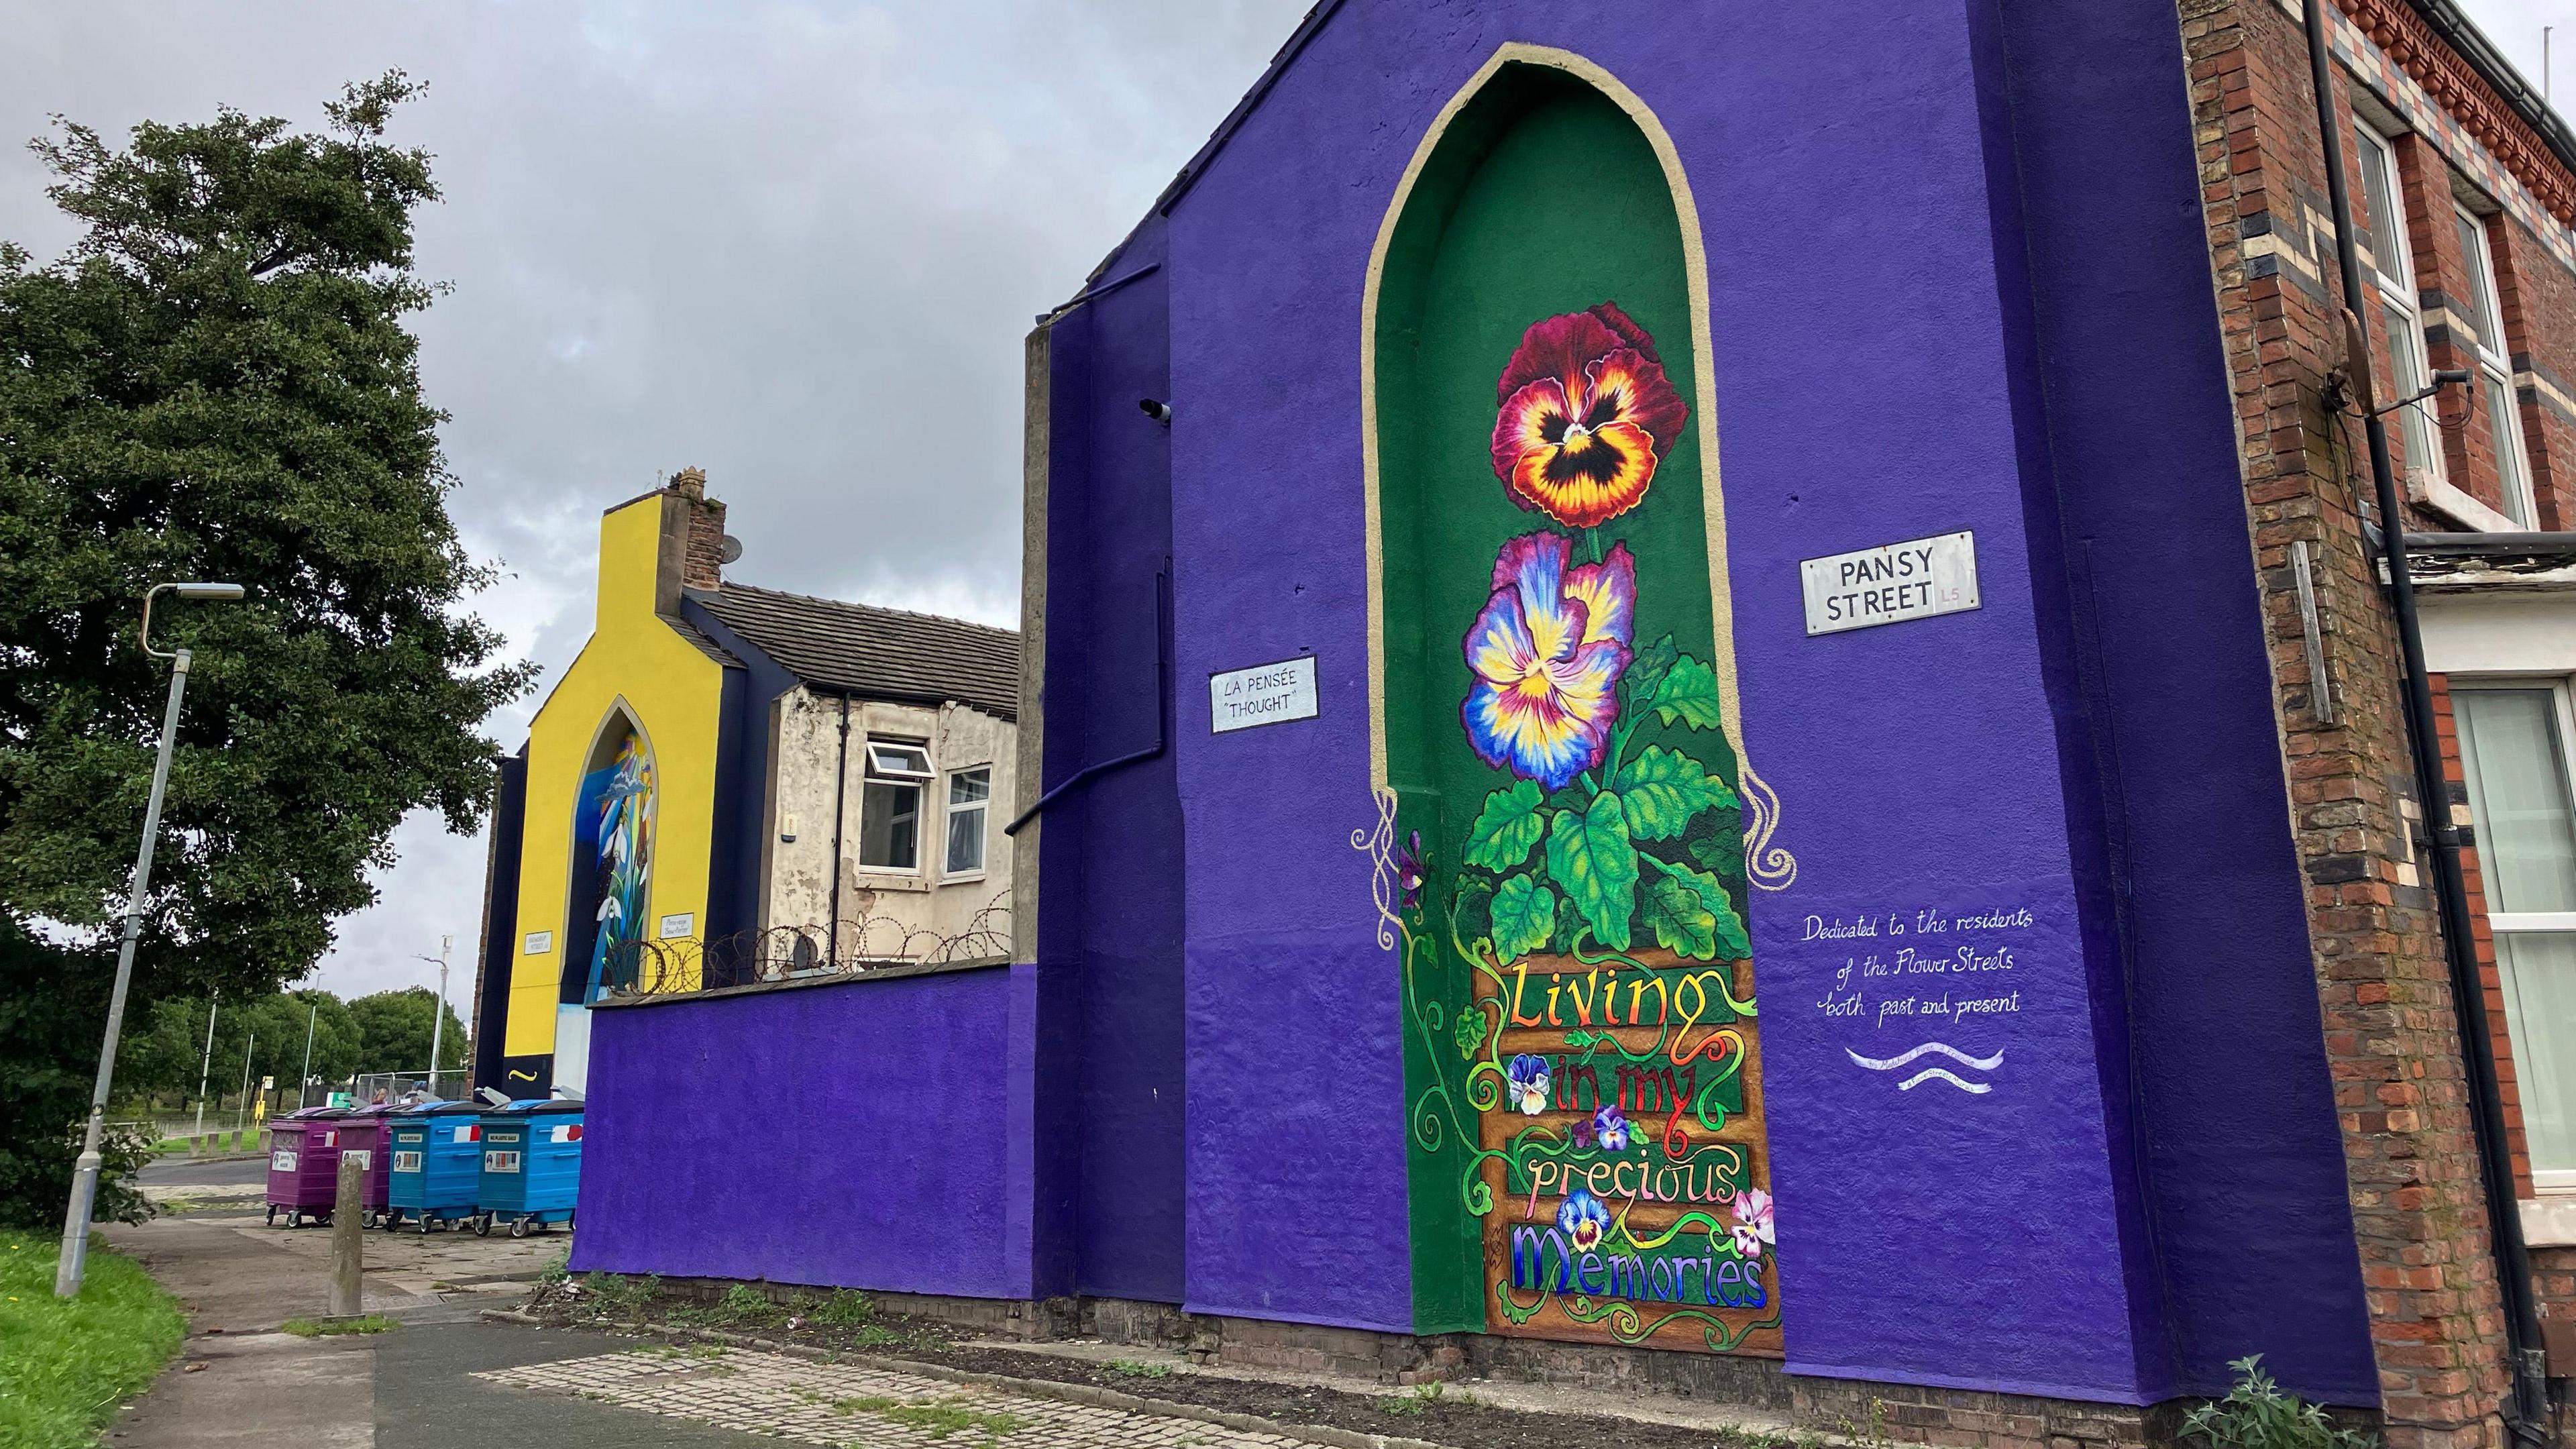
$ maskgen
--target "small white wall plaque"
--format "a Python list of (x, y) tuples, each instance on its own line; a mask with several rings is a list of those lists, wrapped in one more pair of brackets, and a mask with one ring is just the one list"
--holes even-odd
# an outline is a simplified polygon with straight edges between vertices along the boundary
[(1980, 607), (1973, 534), (1963, 531), (1802, 561), (1801, 568), (1807, 634), (1812, 636), (1973, 610)]
[(1210, 678), (1212, 734), (1317, 717), (1319, 711), (1316, 656), (1307, 655), (1269, 664), (1211, 674)]
[(553, 943), (553, 931), (537, 931), (526, 934), (523, 951), (527, 955), (538, 955), (551, 953)]
[(659, 919), (658, 928), (659, 937), (664, 940), (685, 938), (694, 931), (694, 913), (665, 914)]

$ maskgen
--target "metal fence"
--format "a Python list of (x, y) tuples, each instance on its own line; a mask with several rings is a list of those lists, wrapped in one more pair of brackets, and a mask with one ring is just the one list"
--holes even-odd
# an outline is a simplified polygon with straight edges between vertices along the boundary
[(826, 975), (857, 975), (904, 966), (937, 965), (1009, 958), (1014, 943), (1007, 892), (986, 903), (959, 932), (944, 933), (879, 914), (842, 922), (837, 932), (823, 925), (786, 926), (707, 939), (627, 942), (612, 949), (603, 974), (603, 986), (611, 996), (663, 996)]
[(461, 1066), (449, 1069), (361, 1074), (356, 1078), (353, 1094), (355, 1105), (364, 1106), (382, 1102), (399, 1103), (432, 1099), (461, 1100), (469, 1096), (471, 1068)]

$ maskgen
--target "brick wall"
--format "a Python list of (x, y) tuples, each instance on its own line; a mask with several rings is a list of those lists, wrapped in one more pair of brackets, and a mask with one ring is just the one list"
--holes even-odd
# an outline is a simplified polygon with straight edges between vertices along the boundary
[[(2308, 876), (2312, 952), (2346, 1150), (2350, 1196), (2392, 1449), (2501, 1443), (2495, 1408), (2505, 1390), (2502, 1319), (2455, 1017), (2411, 786), (2394, 627), (2360, 537), (2371, 485), (2361, 423), (2325, 407), (2329, 374), (2339, 364), (2341, 295), (2304, 32), (2273, 0), (2179, 0), (2221, 324), (2237, 409), (2248, 512), (2270, 629), (2293, 824)], [(2541, 528), (2576, 520), (2576, 408), (2561, 383), (2576, 336), (2576, 283), (2517, 221), (2489, 219), (2488, 233), (2530, 441)], [(2451, 329), (2471, 313), (2448, 164), (2431, 143), (2401, 135), (2395, 147), (2433, 367), (2474, 366), (2465, 338)], [(2492, 441), (2452, 402), (2441, 437), (2450, 482), (2493, 506), (2500, 500)], [(2333, 726), (2319, 719), (2294, 590), (2290, 544), (2309, 546), (2328, 673), (2341, 711)], [(2522, 1184), (2529, 1184), (2493, 948), (2481, 925), (2477, 947)], [(2545, 1300), (2576, 1315), (2576, 1251), (2542, 1251), (2538, 1277)], [(2461, 96), (2462, 67), (2416, 48), (2398, 57), (2445, 105)], [(2367, 32), (2413, 35), (2385, 0), (2347, 0)], [(2432, 805), (2449, 811), (2462, 796), (2446, 689), (2438, 697), (2453, 797)], [(2384, 380), (2387, 346), (2376, 297), (2360, 304)], [(2347, 159), (2353, 161), (2351, 92), (2339, 92), (2336, 113)], [(2570, 176), (2523, 179), (2545, 198), (2571, 194)], [(2499, 105), (2477, 104), (2476, 123), (2490, 132), (2513, 120)], [(2448, 523), (2410, 509), (2409, 529), (2444, 529)], [(2387, 429), (2402, 461), (2402, 432), (2393, 416)], [(2357, 169), (2347, 180), (2358, 213), (2362, 194)], [(2470, 851), (2472, 897), (2482, 882)]]
[(2488, 227), (2495, 254), (2499, 300), (2508, 337), (2537, 504), (2536, 527), (2548, 530), (2576, 529), (2576, 385), (2576, 283), (2576, 277), (2560, 266), (2528, 229), (2508, 217)]

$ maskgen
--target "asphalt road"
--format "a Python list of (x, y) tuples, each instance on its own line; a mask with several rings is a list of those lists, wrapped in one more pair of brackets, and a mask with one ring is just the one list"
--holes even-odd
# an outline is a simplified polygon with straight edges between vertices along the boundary
[(265, 1183), (268, 1166), (265, 1156), (254, 1156), (222, 1161), (193, 1160), (182, 1155), (158, 1160), (146, 1165), (136, 1177), (146, 1187), (215, 1186), (234, 1186)]

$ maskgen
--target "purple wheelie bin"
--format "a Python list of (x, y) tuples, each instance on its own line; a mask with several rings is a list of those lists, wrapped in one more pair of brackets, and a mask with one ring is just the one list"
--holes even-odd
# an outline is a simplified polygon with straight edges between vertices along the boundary
[(308, 1216), (320, 1223), (329, 1223), (336, 1196), (343, 1109), (322, 1107), (298, 1110), (272, 1120), (270, 1131), (270, 1162), (267, 1191), (267, 1221), (273, 1225), (282, 1211), (289, 1229), (301, 1227)]
[(381, 1102), (348, 1111), (340, 1126), (340, 1148), (343, 1154), (359, 1153), (367, 1166), (362, 1188), (362, 1227), (374, 1228), (381, 1222), (389, 1229), (394, 1221), (389, 1205), (391, 1153), (386, 1150), (389, 1117), (403, 1109), (394, 1102)]

